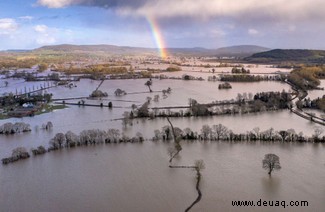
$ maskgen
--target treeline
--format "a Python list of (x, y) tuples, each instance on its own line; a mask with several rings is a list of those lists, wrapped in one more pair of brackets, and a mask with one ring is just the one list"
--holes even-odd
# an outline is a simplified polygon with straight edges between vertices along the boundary
[[(115, 129), (109, 129), (106, 131), (104, 130), (95, 129), (91, 130), (84, 130), (78, 135), (70, 131), (66, 133), (57, 133), (49, 142), (49, 147), (46, 149), (43, 145), (36, 148), (31, 149), (31, 151), (34, 156), (44, 154), (48, 152), (55, 151), (66, 148), (72, 148), (76, 147), (93, 145), (113, 143), (140, 143), (144, 141), (144, 138), (142, 134), (138, 132), (135, 137), (129, 137), (124, 134), (121, 134), (119, 130)], [(5, 165), (9, 163), (15, 162), (22, 159), (26, 159), (30, 157), (29, 153), (26, 149), (22, 147), (17, 147), (19, 148), (14, 149), (11, 156), (6, 158), (2, 158), (2, 163)]]
[(218, 85), (218, 89), (230, 89), (233, 87), (229, 84), (231, 83), (226, 82)]
[(205, 80), (201, 77), (195, 77), (191, 75), (185, 74), (184, 74), (180, 77), (173, 76), (169, 76), (162, 74), (158, 75), (156, 75), (151, 77), (151, 78), (158, 79), (165, 79), (180, 80), (192, 80), (203, 81)]
[(202, 116), (227, 115), (241, 114), (254, 113), (256, 112), (271, 111), (282, 109), (289, 109), (292, 107), (291, 94), (283, 90), (282, 92), (266, 92), (256, 93), (255, 95), (251, 94), (247, 95), (246, 93), (242, 94), (238, 94), (236, 100), (216, 101), (211, 103), (205, 104), (198, 103), (195, 99), (189, 99), (189, 106), (185, 111), (181, 110), (177, 112), (168, 110), (166, 111), (155, 108), (151, 111), (149, 111), (149, 106), (150, 102), (147, 102), (137, 109), (132, 111), (132, 116), (130, 115), (129, 119), (148, 117), (152, 118), (159, 117), (179, 117)]
[(0, 134), (14, 134), (23, 132), (27, 132), (31, 131), (30, 125), (22, 122), (18, 122), (14, 123), (9, 122), (0, 126)]
[(169, 66), (166, 70), (168, 72), (175, 72), (183, 70), (179, 67), (180, 66), (175, 65), (173, 65)]
[(39, 62), (38, 61), (34, 58), (30, 57), (20, 58), (17, 56), (16, 56), (9, 54), (1, 54), (0, 59), (0, 69), (23, 68), (30, 68)]
[(262, 81), (263, 79), (263, 77), (256, 75), (239, 74), (237, 76), (237, 74), (235, 75), (221, 75), (220, 78), (221, 81), (232, 82), (255, 82)]
[[(23, 95), (18, 98), (12, 93), (8, 93), (10, 94), (6, 96), (0, 98), (0, 106), (2, 107), (17, 106), (21, 106), (25, 103), (31, 103), (35, 104), (39, 102), (50, 102), (52, 98), (52, 94), (47, 93), (43, 95), (36, 92), (32, 94), (31, 94), (28, 96)], [(9, 109), (11, 109), (10, 107)]]
[[(320, 128), (315, 128), (314, 134), (310, 137), (304, 136), (302, 132), (296, 133), (294, 129), (282, 130), (277, 131), (272, 128), (262, 131), (257, 127), (252, 130), (245, 133), (235, 133), (227, 127), (221, 124), (217, 124), (212, 126), (207, 125), (203, 125), (199, 132), (194, 131), (189, 128), (181, 129), (177, 127), (174, 127), (174, 132), (176, 137), (183, 140), (194, 141), (200, 140), (209, 141), (227, 141), (231, 142), (250, 141), (260, 141), (283, 142), (317, 142), (325, 143), (325, 136), (321, 136), (324, 131)], [(167, 125), (160, 130), (155, 130), (154, 133), (153, 141), (169, 141), (173, 139), (173, 135), (171, 127)]]
[(19, 148), (15, 148), (12, 152), (11, 156), (6, 158), (4, 158), (1, 160), (4, 165), (9, 164), (7, 163), (11, 163), (21, 160), (26, 159), (30, 157), (30, 155), (27, 150), (23, 147), (17, 147)]
[(310, 100), (310, 98), (306, 98), (302, 101), (300, 106), (302, 106), (299, 108), (305, 108), (318, 109), (323, 111), (324, 113), (325, 111), (325, 96), (324, 94), (322, 98), (319, 97), (313, 100)]
[(128, 69), (127, 67), (121, 66), (112, 66), (109, 64), (101, 64), (99, 65), (90, 65), (86, 67), (82, 67), (78, 68), (76, 67), (62, 68), (57, 70), (57, 71), (63, 72), (67, 74), (91, 74), (95, 73), (100, 74), (125, 74), (129, 72), (130, 70), (131, 72), (134, 71), (130, 68)]
[(233, 69), (232, 67), (231, 73), (236, 74), (249, 74), (250, 72), (250, 71), (248, 68), (247, 71), (244, 67), (240, 68), (234, 67)]

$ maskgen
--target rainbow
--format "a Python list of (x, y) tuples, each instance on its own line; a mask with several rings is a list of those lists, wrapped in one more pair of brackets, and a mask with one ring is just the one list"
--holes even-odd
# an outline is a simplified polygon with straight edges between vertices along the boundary
[(167, 53), (165, 43), (162, 37), (162, 34), (156, 21), (151, 17), (147, 17), (147, 20), (150, 26), (153, 36), (155, 40), (155, 42), (159, 50), (160, 55), (162, 59), (168, 58), (167, 57)]

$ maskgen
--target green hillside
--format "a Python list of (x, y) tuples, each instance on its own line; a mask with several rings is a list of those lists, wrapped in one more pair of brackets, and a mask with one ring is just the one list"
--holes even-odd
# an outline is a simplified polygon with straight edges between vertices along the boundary
[(253, 55), (244, 59), (245, 61), (255, 63), (274, 63), (285, 62), (304, 63), (312, 63), (316, 64), (318, 63), (322, 64), (325, 63), (325, 51), (321, 50), (312, 50), (292, 49), (275, 49), (270, 51), (253, 54)]

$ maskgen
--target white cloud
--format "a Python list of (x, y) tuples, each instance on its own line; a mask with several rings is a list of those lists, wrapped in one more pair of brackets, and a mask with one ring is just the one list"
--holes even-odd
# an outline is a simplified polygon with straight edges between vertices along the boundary
[(57, 41), (55, 37), (56, 37), (56, 32), (59, 31), (55, 28), (49, 28), (48, 26), (44, 25), (37, 25), (33, 27), (34, 31), (35, 31), (38, 33), (36, 37), (36, 43), (40, 45), (44, 45), (53, 44)]
[(325, 14), (322, 9), (325, 8), (325, 0), (240, 0), (166, 0), (37, 0), (37, 5), (53, 8), (61, 8), (75, 5), (88, 6), (93, 6), (112, 9), (120, 15), (130, 16), (151, 17), (164, 19), (184, 17), (189, 18), (193, 18), (201, 20), (214, 20), (217, 18), (224, 18), (234, 20), (241, 23), (245, 21), (247, 22), (266, 23), (273, 22), (316, 21), (320, 22), (325, 19)]
[(7, 18), (3, 18), (5, 19), (0, 19), (0, 34), (9, 34), (14, 32), (18, 29), (18, 25), (16, 21), (14, 20), (16, 19)]
[(22, 20), (30, 21), (34, 19), (34, 17), (30, 16), (22, 16), (18, 18)]
[(68, 6), (82, 2), (82, 0), (38, 0), (38, 2), (37, 3), (42, 6), (45, 6), (51, 8), (60, 8)]
[(252, 28), (248, 30), (248, 34), (251, 35), (255, 35), (259, 34), (259, 31), (255, 29)]
[(46, 33), (48, 31), (48, 27), (45, 25), (36, 25), (35, 27), (34, 25), (34, 30), (39, 33)]

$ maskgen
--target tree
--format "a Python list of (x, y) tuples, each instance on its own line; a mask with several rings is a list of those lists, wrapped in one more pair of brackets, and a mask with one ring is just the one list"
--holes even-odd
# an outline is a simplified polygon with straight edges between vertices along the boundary
[(287, 132), (288, 131), (282, 130), (278, 132), (282, 139), (282, 141), (286, 141), (285, 140), (289, 135), (289, 133)]
[(319, 127), (317, 127), (314, 129), (314, 133), (313, 136), (315, 140), (318, 140), (320, 136), (323, 132), (323, 129)]
[(62, 133), (57, 133), (53, 139), (53, 141), (57, 143), (60, 149), (61, 148), (62, 148), (64, 143), (66, 140), (66, 138), (64, 134)]
[(152, 82), (153, 81), (149, 80), (144, 84), (147, 86), (148, 86), (150, 92), (152, 92), (150, 85), (151, 86), (152, 86)]
[(154, 97), (154, 101), (157, 102), (159, 101), (159, 95), (155, 95)]
[(228, 131), (228, 128), (225, 126), (221, 124), (217, 124), (219, 125), (213, 125), (213, 128), (215, 135), (216, 133), (217, 139), (218, 140), (223, 137), (225, 137)]
[(41, 72), (46, 71), (44, 70), (48, 69), (48, 65), (44, 63), (42, 63), (38, 65), (38, 71)]
[(69, 147), (74, 147), (78, 141), (78, 136), (72, 132), (70, 131), (69, 131), (65, 134), (66, 140), (66, 146)]
[(27, 148), (22, 147), (18, 147), (12, 150), (12, 157), (21, 157), (21, 155), (28, 154), (27, 150), (25, 149)]
[(133, 104), (132, 103), (131, 107), (133, 111), (136, 109), (137, 109), (137, 105)]
[(132, 121), (131, 123), (130, 117), (130, 113), (126, 111), (121, 115), (123, 116), (122, 120), (122, 124), (124, 127), (125, 129), (129, 123), (131, 126)]
[(117, 97), (118, 96), (126, 95), (126, 92), (125, 91), (118, 88), (118, 90), (117, 88), (114, 93)]
[(152, 99), (151, 97), (146, 97), (146, 101), (150, 104), (150, 103)]
[(109, 95), (107, 93), (100, 90), (95, 90), (95, 92), (94, 90), (90, 96), (91, 97), (106, 97)]
[(203, 136), (204, 140), (208, 139), (208, 136), (211, 135), (212, 130), (210, 126), (208, 125), (203, 125), (201, 131), (201, 132)]
[(277, 155), (273, 154), (269, 153), (271, 154), (266, 154), (262, 162), (262, 167), (267, 170), (268, 170), (268, 173), (270, 176), (273, 170), (277, 170), (281, 169), (279, 158)]
[(205, 168), (205, 164), (203, 160), (196, 160), (194, 164), (195, 169), (197, 172), (201, 172), (199, 171)]
[(149, 117), (149, 111), (148, 107), (149, 103), (147, 102), (145, 102), (138, 110), (138, 117)]

